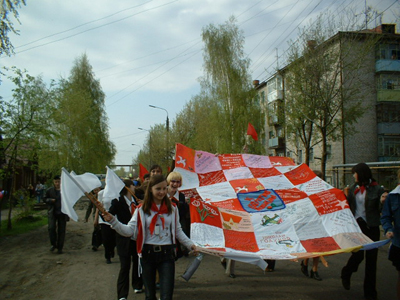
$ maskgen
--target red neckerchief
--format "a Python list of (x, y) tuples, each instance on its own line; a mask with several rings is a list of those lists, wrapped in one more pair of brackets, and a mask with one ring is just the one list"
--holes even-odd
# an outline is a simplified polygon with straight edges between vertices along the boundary
[(172, 202), (173, 203), (177, 205), (179, 204), (179, 200), (177, 199), (173, 196), (170, 198)]
[[(160, 209), (159, 210), (157, 206), (153, 201), (151, 208), (152, 211), (156, 212), (152, 219), (149, 227), (151, 235), (153, 234), (157, 220), (158, 216), (164, 214), (168, 213), (168, 209), (165, 203), (165, 201), (163, 201), (160, 207)], [(162, 220), (162, 226), (164, 230), (165, 221), (164, 217), (160, 216), (161, 222)]]
[(366, 187), (365, 185), (359, 186), (355, 189), (354, 194), (355, 196), (360, 190), (362, 195), (363, 194), (367, 187), (371, 186), (376, 186), (379, 184), (375, 181), (372, 182)]
[(131, 217), (133, 215), (136, 208), (136, 206), (134, 202), (133, 201), (130, 203)]

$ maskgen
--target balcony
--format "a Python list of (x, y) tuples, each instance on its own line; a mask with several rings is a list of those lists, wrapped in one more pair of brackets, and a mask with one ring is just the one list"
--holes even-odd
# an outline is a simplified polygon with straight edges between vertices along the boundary
[(269, 125), (279, 124), (278, 123), (278, 116), (276, 115), (272, 115), (272, 114), (268, 116), (268, 121)]
[(380, 102), (400, 102), (400, 89), (385, 89), (387, 90), (381, 89), (383, 90), (378, 90), (377, 95), (377, 101)]
[(399, 135), (400, 131), (400, 122), (392, 122), (390, 123), (384, 122), (380, 123), (377, 123), (377, 128), (378, 134), (397, 135)]
[(277, 149), (278, 148), (283, 148), (285, 146), (285, 142), (284, 138), (280, 137), (275, 137), (277, 138), (270, 138), (268, 142), (269, 144), (269, 148)]
[(400, 60), (385, 59), (381, 59), (376, 61), (376, 72), (388, 71), (391, 72), (400, 72)]
[(281, 90), (275, 90), (271, 92), (267, 95), (267, 99), (268, 103), (278, 100), (282, 100), (283, 98), (283, 91)]

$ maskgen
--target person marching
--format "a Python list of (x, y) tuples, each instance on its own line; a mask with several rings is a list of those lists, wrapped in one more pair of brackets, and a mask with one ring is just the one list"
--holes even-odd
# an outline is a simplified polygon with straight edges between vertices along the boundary
[(63, 254), (63, 249), (66, 231), (66, 222), (69, 221), (69, 216), (61, 212), (61, 179), (59, 175), (56, 175), (53, 180), (53, 186), (47, 190), (44, 198), (44, 202), (48, 205), (48, 228), (50, 240), (52, 246), (50, 250), (52, 252), (56, 249), (58, 249), (57, 254)]
[[(182, 184), (182, 175), (178, 172), (170, 172), (167, 177), (167, 183), (168, 185), (167, 190), (168, 196), (174, 204), (178, 207), (179, 213), (179, 218), (182, 229), (187, 236), (190, 237), (190, 214), (189, 205), (186, 201), (184, 194), (179, 192), (178, 189)], [(183, 257), (183, 255), (187, 256), (188, 252), (183, 249), (181, 249), (180, 245), (177, 245), (177, 258)]]
[(384, 202), (381, 219), (382, 226), (385, 232), (385, 236), (391, 239), (392, 243), (389, 250), (389, 254), (388, 258), (392, 263), (398, 272), (397, 287), (397, 299), (400, 300), (400, 168), (397, 173), (398, 180), (399, 184), (394, 190), (390, 192), (385, 200), (381, 198), (381, 202)]
[[(136, 241), (129, 236), (116, 233), (116, 240), (117, 250), (120, 260), (120, 270), (117, 282), (117, 292), (119, 300), (126, 300), (129, 293), (129, 273), (131, 266), (131, 260), (132, 262), (132, 286), (135, 293), (141, 293), (143, 284), (142, 278), (138, 272), (138, 264), (136, 248)], [(135, 186), (131, 180), (124, 180), (125, 187), (121, 190), (119, 199), (114, 199), (109, 210), (109, 213), (117, 217), (122, 224), (128, 224), (138, 204), (139, 204), (133, 196)]]
[(176, 240), (196, 253), (196, 246), (184, 233), (179, 222), (179, 213), (177, 208), (171, 201), (167, 195), (167, 183), (163, 176), (158, 174), (152, 176), (147, 187), (143, 204), (138, 207), (129, 223), (125, 225), (119, 221), (113, 216), (107, 212), (103, 214), (105, 219), (119, 234), (136, 239), (137, 251), (140, 261), (141, 270), (145, 288), (146, 300), (156, 300), (156, 270), (158, 270), (160, 277), (160, 300), (170, 300), (173, 296), (175, 272), (175, 258)]
[[(380, 238), (380, 220), (381, 204), (380, 199), (385, 190), (372, 178), (372, 173), (369, 167), (364, 163), (359, 163), (352, 168), (352, 171), (355, 183), (344, 191), (348, 201), (351, 210), (362, 232), (372, 240), (377, 242)], [(376, 276), (378, 249), (366, 250), (362, 250), (353, 252), (347, 263), (343, 268), (341, 274), (342, 285), (346, 290), (350, 290), (350, 281), (352, 273), (357, 271), (359, 265), (364, 259), (364, 253), (366, 257), (364, 284), (364, 297), (367, 299), (377, 299), (376, 282)]]
[[(109, 224), (99, 217), (99, 213), (100, 213), (98, 208), (96, 208), (94, 224), (95, 227), (100, 225), (101, 231), (100, 229), (103, 244), (104, 246), (104, 253), (107, 264), (111, 264), (111, 258), (114, 258), (114, 252), (116, 245), (116, 236), (115, 231), (111, 228), (110, 224)], [(105, 199), (103, 196), (104, 190), (101, 190), (98, 194), (98, 201), (103, 205), (104, 209), (108, 211), (111, 205), (111, 199)]]

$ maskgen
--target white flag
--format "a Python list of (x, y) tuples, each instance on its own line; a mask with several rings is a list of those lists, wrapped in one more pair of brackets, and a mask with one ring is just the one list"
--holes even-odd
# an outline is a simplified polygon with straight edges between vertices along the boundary
[(109, 198), (114, 199), (119, 198), (120, 194), (119, 194), (122, 189), (123, 189), (125, 185), (123, 181), (116, 175), (114, 171), (107, 166), (107, 171), (105, 181), (106, 185), (105, 186), (103, 197), (105, 198)]
[(72, 171), (70, 175), (64, 168), (62, 168), (61, 181), (61, 211), (66, 214), (75, 221), (77, 221), (78, 217), (73, 207), (78, 200), (83, 196), (85, 192), (89, 192), (96, 188), (101, 186), (101, 182), (96, 175), (90, 173), (86, 173), (81, 175), (77, 175)]

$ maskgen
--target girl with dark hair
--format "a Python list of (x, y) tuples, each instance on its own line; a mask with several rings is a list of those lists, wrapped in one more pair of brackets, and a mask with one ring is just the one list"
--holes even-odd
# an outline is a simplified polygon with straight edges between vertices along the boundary
[(162, 169), (160, 165), (154, 164), (156, 165), (151, 166), (150, 171), (150, 176), (157, 175), (161, 175), (162, 173)]
[(176, 239), (186, 247), (196, 252), (196, 246), (184, 233), (179, 222), (179, 213), (177, 208), (167, 196), (167, 183), (162, 175), (152, 175), (145, 193), (143, 204), (138, 207), (129, 223), (125, 225), (109, 214), (105, 212), (104, 217), (120, 235), (136, 238), (137, 251), (140, 261), (140, 267), (144, 283), (146, 296), (146, 300), (156, 300), (156, 269), (160, 274), (160, 299), (165, 300), (172, 299), (174, 286)]
[[(372, 173), (369, 167), (364, 163), (359, 163), (352, 168), (353, 176), (355, 180), (355, 184), (344, 190), (351, 210), (362, 232), (372, 240), (377, 242), (380, 238), (380, 220), (381, 204), (380, 199), (385, 190), (372, 178)], [(364, 289), (364, 295), (365, 299), (377, 299), (376, 282), (376, 273), (378, 249), (372, 249), (372, 250), (353, 252), (346, 265), (342, 268), (341, 277), (343, 286), (346, 290), (350, 290), (350, 280), (352, 273), (357, 271), (359, 265), (364, 259), (364, 253), (366, 258), (365, 266)]]
[[(117, 251), (120, 259), (120, 270), (117, 282), (117, 289), (118, 299), (127, 299), (129, 292), (130, 285), (129, 282), (129, 275), (132, 261), (132, 286), (135, 293), (142, 293), (143, 281), (138, 272), (138, 264), (136, 248), (136, 241), (129, 236), (124, 235), (117, 233), (116, 238)], [(122, 224), (126, 224), (130, 221), (138, 203), (133, 195), (134, 194), (135, 186), (131, 180), (124, 180), (125, 187), (120, 192), (120, 197), (112, 201), (111, 206), (109, 210), (110, 214), (115, 215)]]

